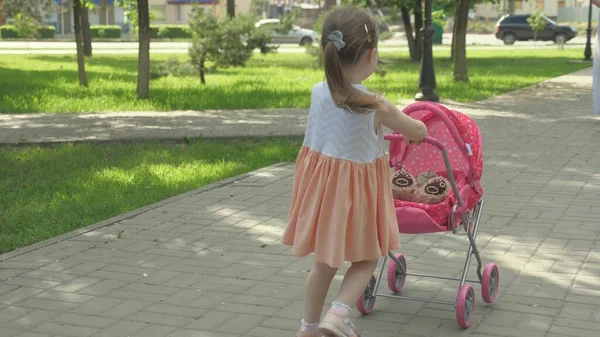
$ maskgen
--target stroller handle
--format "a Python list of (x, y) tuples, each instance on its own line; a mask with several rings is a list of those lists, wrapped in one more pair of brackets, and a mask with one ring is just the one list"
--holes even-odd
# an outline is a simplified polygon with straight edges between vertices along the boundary
[[(419, 142), (423, 143), (427, 143), (432, 145), (436, 147), (442, 151), (445, 151), (445, 149), (441, 142), (440, 143), (437, 139), (430, 137), (426, 137)], [(399, 134), (387, 134), (383, 136), (385, 140), (394, 141), (402, 141), (406, 138), (403, 135)]]
[[(436, 147), (442, 152), (443, 157), (449, 181), (454, 194), (457, 200), (458, 206), (461, 207), (464, 205), (462, 198), (458, 190), (448, 155), (442, 143), (436, 139), (431, 137), (424, 137), (419, 143), (426, 143)], [(404, 136), (400, 134), (388, 134), (384, 135), (384, 140), (399, 142), (405, 140)]]

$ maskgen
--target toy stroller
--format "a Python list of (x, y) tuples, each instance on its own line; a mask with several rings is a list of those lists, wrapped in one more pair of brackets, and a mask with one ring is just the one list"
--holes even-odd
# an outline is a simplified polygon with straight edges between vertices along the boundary
[[(468, 281), (481, 284), (481, 296), (486, 303), (494, 303), (498, 295), (499, 283), (499, 270), (496, 264), (488, 263), (482, 271), (482, 261), (475, 241), (484, 204), (480, 182), (483, 169), (482, 146), (482, 138), (478, 127), (471, 118), (457, 111), (451, 111), (441, 105), (427, 102), (419, 102), (406, 107), (404, 113), (425, 123), (428, 130), (428, 136), (418, 145), (405, 141), (403, 136), (397, 133), (385, 135), (385, 139), (390, 141), (389, 149), (390, 165), (396, 172), (400, 171), (415, 174), (426, 171), (442, 176), (450, 183), (451, 189), (443, 201), (432, 204), (401, 200), (394, 200), (398, 223), (399, 233), (418, 234), (450, 231), (454, 234), (467, 235), (469, 242), (467, 255), (461, 278), (408, 273), (404, 255), (389, 253), (389, 262), (387, 270), (387, 278), (388, 288), (395, 294), (383, 294), (378, 291), (388, 258), (384, 257), (380, 262), (377, 278), (373, 276), (363, 295), (358, 299), (357, 310), (364, 315), (370, 314), (373, 310), (377, 296), (406, 299), (430, 303), (455, 305), (457, 323), (465, 329), (471, 326), (475, 305), (475, 289), (466, 281), (472, 254), (476, 257), (478, 281)], [(456, 302), (410, 297), (398, 295), (403, 289), (408, 275), (418, 277), (460, 281)]]

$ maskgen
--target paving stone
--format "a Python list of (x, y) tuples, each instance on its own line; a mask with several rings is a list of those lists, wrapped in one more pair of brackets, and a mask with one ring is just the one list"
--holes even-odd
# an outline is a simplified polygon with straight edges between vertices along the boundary
[(131, 336), (134, 337), (164, 337), (171, 336), (171, 333), (177, 329), (177, 328), (170, 326), (152, 324), (146, 326), (140, 331)]
[(142, 311), (132, 315), (128, 319), (152, 324), (154, 323), (164, 325), (176, 327), (182, 327), (187, 325), (193, 321), (194, 319), (190, 317), (182, 316), (168, 315), (164, 313), (157, 313), (146, 311)]
[(121, 321), (105, 329), (100, 330), (91, 336), (96, 337), (129, 337), (138, 332), (148, 325), (142, 322), (126, 321)]
[(110, 298), (106, 298), (98, 297), (100, 298), (95, 298), (75, 308), (74, 311), (80, 314), (85, 315), (96, 316), (102, 312), (106, 311), (110, 308), (112, 308), (125, 301), (117, 299)]
[(112, 319), (94, 316), (83, 315), (72, 313), (63, 313), (53, 318), (53, 322), (61, 324), (72, 325), (77, 325), (96, 328), (103, 329), (109, 327), (115, 323), (116, 323), (116, 319)]
[(89, 295), (98, 296), (104, 295), (116, 290), (122, 288), (129, 283), (125, 281), (113, 280), (104, 280), (91, 285), (80, 290), (78, 293), (83, 294)]
[(47, 291), (35, 296), (38, 298), (59, 301), (63, 302), (76, 303), (85, 303), (95, 298), (92, 296), (78, 294), (51, 290), (52, 291)]
[(0, 335), (4, 337), (12, 337), (17, 335), (21, 333), (22, 331), (20, 330), (4, 328), (0, 327)]
[(81, 277), (56, 287), (54, 290), (66, 292), (77, 292), (82, 289), (99, 282), (103, 280), (102, 279), (86, 277)]
[(43, 291), (42, 289), (38, 289), (26, 287), (20, 287), (12, 291), (6, 293), (0, 296), (0, 304), (10, 305), (21, 302)]
[(97, 329), (88, 327), (78, 326), (65, 325), (49, 322), (45, 322), (33, 330), (33, 332), (46, 333), (45, 334), (77, 337), (82, 337), (91, 336)]
[(127, 300), (121, 303), (120, 303), (101, 313), (100, 315), (105, 316), (116, 318), (125, 318), (151, 305), (151, 303), (132, 300)]

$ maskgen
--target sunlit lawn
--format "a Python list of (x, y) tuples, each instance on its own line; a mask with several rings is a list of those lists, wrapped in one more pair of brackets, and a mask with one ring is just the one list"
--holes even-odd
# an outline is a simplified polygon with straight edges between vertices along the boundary
[[(281, 54), (264, 55), (256, 54), (245, 67), (222, 69), (207, 76), (207, 85), (202, 86), (197, 76), (161, 78), (151, 81), (151, 98), (147, 101), (135, 100), (137, 62), (135, 55), (95, 56), (87, 62), (90, 88), (82, 88), (77, 85), (76, 63), (74, 56), (6, 55), (0, 57), (0, 112), (9, 113), (53, 112), (106, 112), (124, 110), (156, 110), (163, 111), (176, 110), (286, 108), (303, 108), (309, 105), (311, 86), (324, 78), (321, 70), (316, 68), (313, 59), (305, 54)], [(470, 83), (455, 83), (452, 79), (452, 68), (448, 50), (435, 51), (438, 92), (442, 98), (463, 102), (479, 100), (533, 84), (549, 78), (581, 69), (589, 65), (570, 63), (568, 60), (581, 58), (581, 51), (572, 49), (558, 50), (468, 50)], [(382, 93), (391, 99), (412, 98), (418, 89), (419, 64), (408, 61), (408, 55), (404, 52), (381, 54), (393, 63), (386, 66), (387, 75), (383, 77), (375, 75), (367, 83), (370, 89)], [(157, 62), (173, 56), (168, 55), (152, 55), (152, 61)], [(187, 59), (187, 55), (178, 55), (181, 60)]]
[(0, 149), (0, 253), (5, 252), (77, 229), (202, 186), (214, 182), (279, 162), (289, 162), (295, 159), (300, 143), (286, 138), (265, 140), (210, 141), (192, 141), (189, 145), (181, 144), (149, 142), (130, 144), (95, 145), (87, 144), (68, 144), (49, 147), (5, 147)]

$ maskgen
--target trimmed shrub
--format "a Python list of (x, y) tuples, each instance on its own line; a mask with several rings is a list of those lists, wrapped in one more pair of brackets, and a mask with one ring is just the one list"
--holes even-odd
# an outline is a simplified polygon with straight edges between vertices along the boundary
[[(154, 30), (158, 30), (155, 38), (168, 39), (188, 39), (192, 37), (191, 31), (188, 26), (184, 25), (159, 25), (151, 27), (151, 33), (154, 34)], [(154, 37), (153, 35), (150, 36)]]
[(90, 33), (93, 38), (117, 38), (115, 39), (121, 38), (122, 27), (114, 25), (95, 25), (90, 27)]
[(13, 25), (7, 25), (3, 26), (0, 26), (0, 38), (6, 39), (7, 38), (18, 38), (18, 29)]
[(41, 27), (39, 32), (40, 34), (40, 38), (43, 39), (51, 39), (55, 37), (55, 32), (56, 30), (54, 26), (48, 26), (46, 27)]
[(159, 27), (157, 26), (151, 26), (150, 29), (150, 35), (151, 39), (156, 39), (160, 36), (158, 36), (159, 32)]

